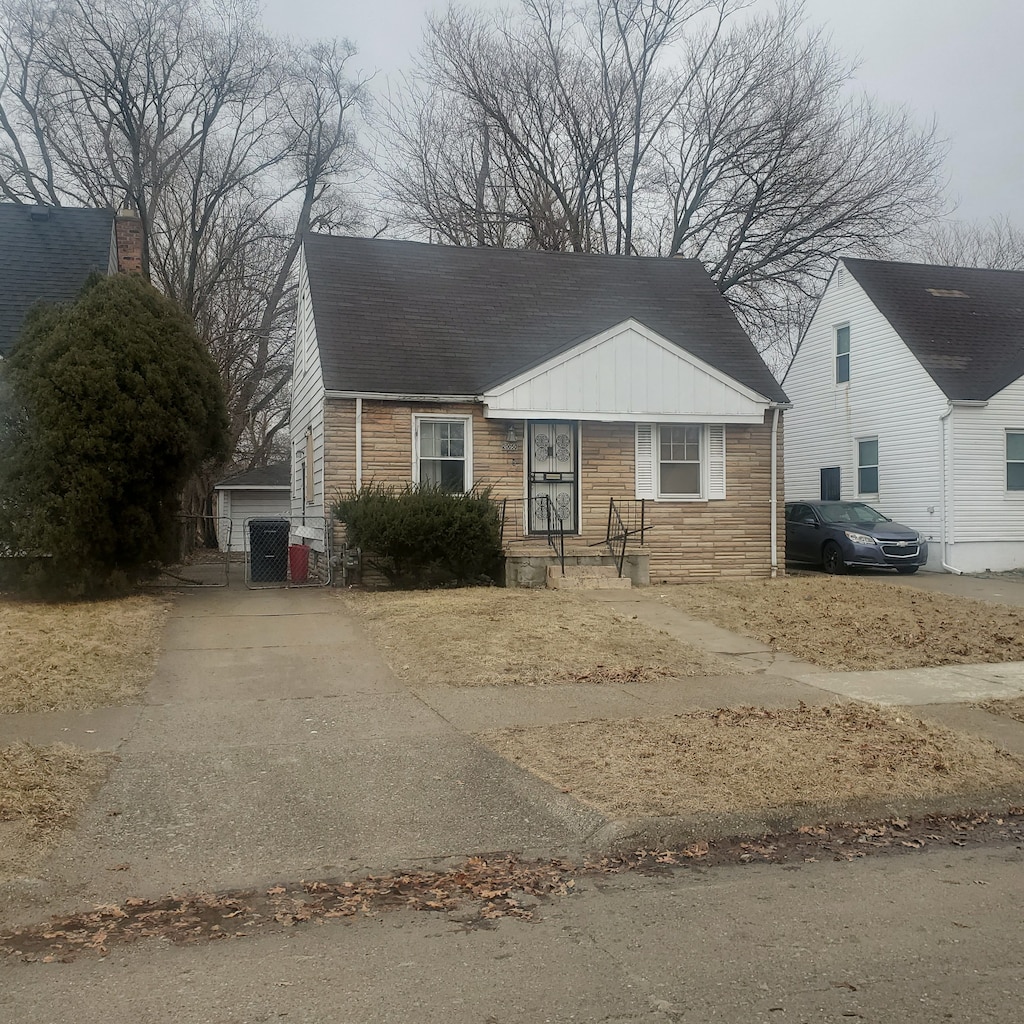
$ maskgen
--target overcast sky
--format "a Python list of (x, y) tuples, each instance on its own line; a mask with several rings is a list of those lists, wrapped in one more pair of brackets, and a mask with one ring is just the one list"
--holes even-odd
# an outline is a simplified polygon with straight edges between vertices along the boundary
[[(925, 121), (934, 115), (951, 146), (947, 164), (950, 201), (959, 204), (955, 216), (982, 220), (1005, 213), (1024, 227), (1024, 125), (1024, 63), (1020, 53), (1024, 35), (1024, 4), (1017, 0), (805, 0), (807, 19), (830, 30), (839, 50), (861, 60), (856, 84), (882, 101), (907, 105)], [(359, 49), (356, 66), (383, 79), (406, 69), (422, 35), (426, 12), (447, 6), (427, 0), (347, 0), (265, 0), (265, 22), (269, 28), (297, 36), (347, 36)], [(499, 0), (483, 0), (482, 5), (500, 7)]]

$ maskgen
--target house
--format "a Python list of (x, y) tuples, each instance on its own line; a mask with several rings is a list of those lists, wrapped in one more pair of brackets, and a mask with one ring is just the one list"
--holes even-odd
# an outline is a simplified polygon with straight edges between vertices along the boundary
[(74, 299), (91, 273), (141, 272), (142, 239), (141, 222), (134, 211), (124, 211), (116, 215), (112, 210), (66, 207), (42, 207), (0, 202), (0, 359), (7, 354), (16, 341), (27, 313), (38, 302), (56, 303)]
[(433, 482), (456, 489), (488, 486), (506, 508), (505, 542), (526, 545), (545, 530), (544, 511), (550, 508), (577, 552), (602, 549), (611, 516), (624, 509), (635, 524), (642, 506), (650, 577), (655, 582), (770, 575), (774, 570), (781, 487), (781, 411), (788, 401), (701, 265), (696, 260), (624, 257), (439, 246), (413, 242), (310, 235), (305, 238), (299, 271), (299, 300), (290, 430), (293, 443), (292, 516), (329, 517), (333, 500), (361, 485)]
[(788, 500), (837, 497), (862, 499), (889, 516), (918, 530), (929, 540), (929, 568), (962, 571), (1004, 570), (1024, 566), (1024, 272), (843, 259), (837, 264), (783, 382), (795, 408), (788, 417), (785, 444), (785, 493)]
[(248, 548), (245, 533), (249, 519), (289, 517), (291, 509), (290, 463), (279, 463), (235, 474), (214, 485), (215, 513), (218, 529), (218, 543), (221, 551), (242, 552)]

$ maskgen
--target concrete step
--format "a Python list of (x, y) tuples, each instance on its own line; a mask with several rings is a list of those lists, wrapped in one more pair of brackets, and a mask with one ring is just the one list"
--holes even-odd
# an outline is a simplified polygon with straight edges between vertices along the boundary
[(586, 589), (590, 590), (631, 589), (632, 581), (627, 577), (620, 578), (615, 567), (607, 565), (566, 565), (564, 573), (558, 565), (547, 566), (546, 585), (547, 589)]

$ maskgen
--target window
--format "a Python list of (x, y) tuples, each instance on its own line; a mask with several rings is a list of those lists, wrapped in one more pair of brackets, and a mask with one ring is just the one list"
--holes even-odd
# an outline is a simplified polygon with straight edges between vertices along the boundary
[(305, 437), (305, 447), (303, 467), (303, 489), (305, 504), (315, 504), (315, 488), (314, 471), (315, 467), (313, 431), (311, 426), (307, 431)]
[(636, 424), (636, 497), (642, 498), (673, 500), (712, 500), (725, 498), (725, 429), (723, 425), (677, 424)]
[(664, 425), (659, 428), (660, 455), (659, 460), (659, 491), (661, 495), (697, 496), (701, 494), (701, 428), (697, 425)]
[(1006, 431), (1006, 489), (1012, 491), (1024, 491), (1024, 431)]
[(470, 445), (470, 417), (438, 418), (416, 417), (414, 421), (414, 478), (417, 483), (435, 486), (451, 492), (465, 492), (471, 488), (471, 478), (469, 457)]
[(831, 500), (839, 500), (841, 496), (841, 467), (836, 467), (820, 468), (820, 499), (824, 501)]
[(879, 490), (878, 460), (878, 438), (858, 440), (858, 493), (864, 495), (877, 495)]
[(837, 384), (849, 382), (850, 378), (850, 328), (848, 324), (835, 329), (835, 379)]

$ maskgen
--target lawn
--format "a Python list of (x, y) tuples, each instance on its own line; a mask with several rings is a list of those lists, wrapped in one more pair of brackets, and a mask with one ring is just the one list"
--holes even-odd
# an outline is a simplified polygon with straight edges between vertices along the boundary
[(928, 592), (875, 579), (815, 575), (770, 580), (704, 583), (690, 586), (652, 587), (650, 593), (663, 602), (686, 613), (749, 636), (823, 668), (840, 671), (902, 669), (948, 665), (1024, 661), (1024, 609)]
[(392, 670), (404, 680), (423, 685), (479, 686), (587, 682), (636, 682), (661, 678), (737, 674), (736, 666), (572, 591), (518, 590), (495, 588), (473, 588), (441, 591), (356, 593), (343, 598), (382, 650)]
[(740, 707), (643, 720), (597, 721), (487, 732), (480, 737), (501, 755), (613, 818), (752, 811), (812, 804), (838, 807), (857, 800), (910, 799), (975, 793), (995, 787), (1024, 786), (1024, 762), (981, 739), (964, 736), (900, 710), (871, 708), (856, 704), (801, 706), (793, 708)]
[(151, 677), (163, 627), (171, 604), (162, 597), (140, 595), (117, 600), (56, 604), (0, 599), (0, 713), (35, 711), (74, 710), (129, 703), (135, 699)]

